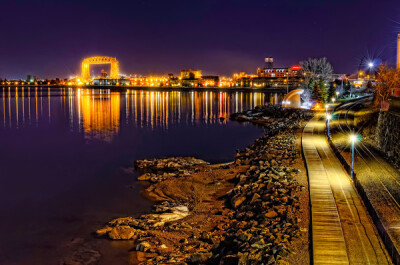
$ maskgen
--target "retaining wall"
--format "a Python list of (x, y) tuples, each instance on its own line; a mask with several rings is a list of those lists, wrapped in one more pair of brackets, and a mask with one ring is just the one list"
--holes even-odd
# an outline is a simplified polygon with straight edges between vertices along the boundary
[(393, 112), (389, 111), (383, 111), (381, 110), (379, 114), (378, 123), (376, 130), (375, 144), (377, 149), (385, 154), (397, 167), (400, 166), (400, 113)]

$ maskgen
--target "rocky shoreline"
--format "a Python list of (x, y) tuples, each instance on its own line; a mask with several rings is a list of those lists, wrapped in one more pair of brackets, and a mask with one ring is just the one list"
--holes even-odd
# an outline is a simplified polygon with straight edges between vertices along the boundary
[[(307, 184), (304, 177), (305, 172), (299, 169), (302, 165), (299, 142), (299, 131), (303, 122), (311, 118), (312, 113), (302, 110), (284, 109), (278, 106), (268, 105), (244, 112), (231, 115), (231, 119), (239, 121), (249, 121), (264, 127), (264, 136), (256, 140), (254, 144), (243, 150), (237, 152), (234, 162), (220, 165), (212, 165), (202, 160), (189, 157), (164, 158), (135, 161), (135, 168), (144, 173), (137, 179), (150, 184), (143, 193), (148, 198), (156, 202), (153, 212), (136, 218), (128, 217), (119, 218), (111, 221), (103, 228), (97, 230), (96, 235), (114, 240), (131, 240), (134, 251), (130, 255), (130, 264), (288, 264), (293, 261), (308, 260), (308, 221), (300, 218), (307, 215)], [(295, 254), (295, 249), (303, 253)], [(300, 258), (295, 255), (305, 256)]]

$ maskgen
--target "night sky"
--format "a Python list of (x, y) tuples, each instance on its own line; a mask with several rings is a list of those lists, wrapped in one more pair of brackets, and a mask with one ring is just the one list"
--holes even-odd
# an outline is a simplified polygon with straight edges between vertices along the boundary
[(41, 77), (67, 77), (79, 73), (81, 60), (86, 56), (101, 55), (117, 57), (122, 73), (152, 74), (177, 73), (183, 68), (199, 68), (206, 74), (230, 75), (238, 71), (254, 73), (257, 67), (263, 66), (263, 57), (274, 56), (276, 66), (291, 66), (308, 57), (326, 56), (332, 63), (337, 73), (350, 73), (356, 71), (362, 57), (380, 58), (392, 64), (395, 60), (397, 33), (400, 33), (400, 0), (315, 0), (309, 1), (273, 0), (200, 0), (196, 1), (182, 0), (133, 0), (124, 2), (116, 0), (70, 0), (66, 1), (44, 0), (40, 1), (0, 0), (1, 41), (0, 46), (0, 78), (25, 78), (28, 73)]

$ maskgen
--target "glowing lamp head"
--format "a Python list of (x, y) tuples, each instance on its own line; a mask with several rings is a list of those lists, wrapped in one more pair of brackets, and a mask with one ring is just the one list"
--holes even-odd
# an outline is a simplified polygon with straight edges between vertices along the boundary
[(332, 118), (332, 115), (330, 114), (327, 115), (327, 119), (329, 122)]
[(351, 142), (354, 143), (356, 143), (358, 139), (357, 135), (353, 134), (351, 136), (350, 134), (350, 138), (349, 136)]
[(373, 68), (374, 67), (374, 63), (373, 62), (369, 62), (368, 65), (369, 68)]

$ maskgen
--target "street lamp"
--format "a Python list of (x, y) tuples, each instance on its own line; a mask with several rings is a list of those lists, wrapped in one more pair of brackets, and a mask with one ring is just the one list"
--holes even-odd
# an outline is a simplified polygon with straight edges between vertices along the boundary
[(332, 103), (334, 104), (336, 99), (334, 98), (332, 98)]
[(327, 104), (325, 105), (326, 109), (326, 115), (327, 117), (328, 113), (329, 104)]
[(329, 132), (330, 125), (329, 127), (330, 123), (331, 118), (332, 120), (332, 115), (328, 114), (327, 117), (327, 138), (329, 142), (330, 136), (330, 130)]
[(289, 92), (289, 72), (287, 72), (287, 95)]
[(351, 175), (351, 179), (353, 179), (354, 175), (354, 156), (355, 148), (355, 144), (358, 140), (358, 139), (357, 135), (353, 134), (351, 135), (349, 136), (351, 137), (349, 137), (352, 144), (352, 164)]
[(372, 61), (368, 63), (369, 71), (369, 75), (371, 75), (371, 73), (374, 67), (375, 66), (373, 62)]

